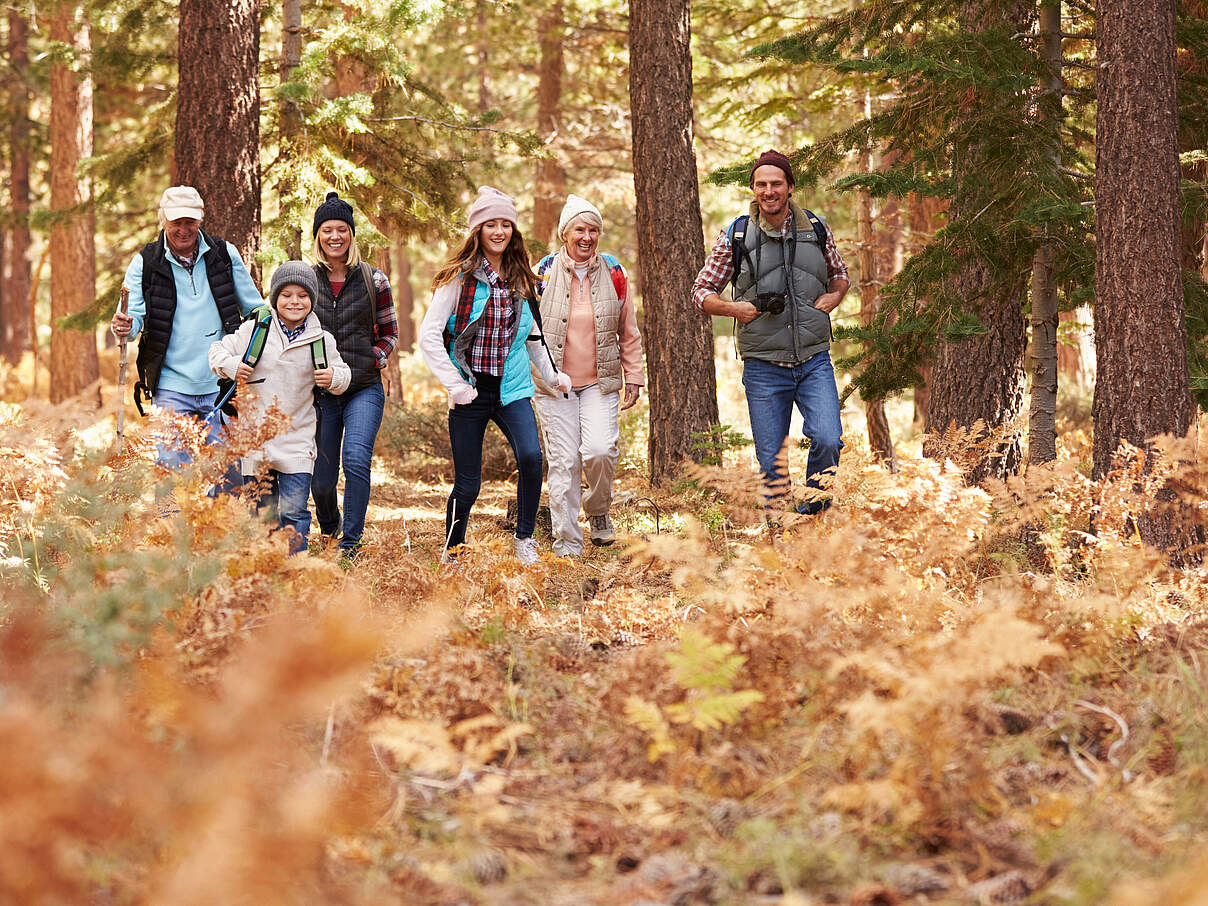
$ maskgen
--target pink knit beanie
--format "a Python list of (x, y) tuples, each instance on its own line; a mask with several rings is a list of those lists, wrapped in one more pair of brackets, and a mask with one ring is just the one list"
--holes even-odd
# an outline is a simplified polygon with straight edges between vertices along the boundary
[(468, 227), (471, 232), (484, 223), (493, 219), (506, 219), (514, 225), (517, 223), (517, 210), (513, 199), (494, 187), (484, 186), (478, 190), (478, 195), (469, 212)]

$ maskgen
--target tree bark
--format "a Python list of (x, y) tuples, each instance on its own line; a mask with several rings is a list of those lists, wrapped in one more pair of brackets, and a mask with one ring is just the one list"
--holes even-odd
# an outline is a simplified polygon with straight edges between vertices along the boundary
[(679, 477), (681, 460), (692, 455), (693, 435), (718, 421), (711, 320), (698, 314), (690, 302), (692, 282), (705, 257), (693, 136), (689, 0), (632, 0), (630, 7), (630, 80), (638, 262), (644, 288), (645, 332), (650, 408), (650, 475), (654, 484), (667, 484)]
[[(1022, 412), (1025, 386), (1024, 357), (1027, 339), (1022, 307), (1024, 284), (995, 289), (988, 264), (972, 257), (963, 262), (953, 282), (956, 296), (970, 301), (987, 332), (957, 343), (940, 342), (934, 363), (928, 418), (928, 432), (943, 433), (952, 425), (970, 429), (980, 420), (988, 433), (1014, 422)], [(960, 16), (963, 27), (973, 30), (1007, 22), (1014, 31), (1026, 32), (1036, 7), (1021, 1), (1004, 5), (979, 0), (965, 4)], [(972, 484), (991, 476), (1004, 477), (1017, 471), (1021, 461), (1021, 438), (1010, 428), (1000, 441), (991, 445), (965, 478)], [(977, 176), (982, 155), (982, 136), (971, 135), (954, 150), (953, 172), (956, 191), (950, 207), (956, 217), (975, 213), (961, 191), (963, 183)], [(935, 453), (932, 445), (924, 444), (925, 455)]]
[[(1056, 460), (1056, 434), (1055, 419), (1058, 385), (1058, 294), (1054, 266), (1056, 247), (1046, 238), (1038, 248), (1033, 262), (1031, 332), (1032, 385), (1029, 415), (1029, 465), (1038, 465)], [(1052, 145), (1048, 155), (1053, 167), (1061, 165), (1058, 147), (1062, 119), (1061, 82), (1062, 49), (1060, 0), (1040, 0), (1039, 23), (1045, 60), (1050, 69), (1038, 107), (1049, 129), (1048, 137)]]
[[(54, 404), (72, 398), (99, 379), (99, 366), (95, 333), (91, 330), (66, 330), (58, 326), (59, 319), (72, 315), (91, 305), (95, 297), (95, 254), (91, 180), (79, 172), (79, 162), (93, 154), (93, 94), (91, 77), (87, 72), (92, 60), (89, 25), (74, 3), (62, 3), (55, 8), (50, 25), (51, 39), (72, 48), (73, 61), (52, 63), (50, 74), (51, 118), (50, 209), (55, 218), (50, 237), (51, 263), (51, 302), (50, 399)], [(94, 402), (100, 404), (99, 389)]]
[(395, 259), (397, 263), (397, 276), (393, 284), (399, 327), (399, 336), (398, 349), (400, 353), (409, 353), (413, 351), (417, 336), (414, 313), (414, 294), (410, 280), (411, 264), (406, 245), (401, 241), (395, 241)]
[(537, 130), (550, 156), (539, 160), (536, 169), (533, 221), (533, 239), (551, 247), (566, 192), (566, 173), (552, 146), (557, 136), (562, 116), (561, 102), (564, 72), (563, 37), (565, 26), (562, 0), (558, 0), (538, 21), (540, 55), (537, 92), (538, 121)]
[[(909, 250), (912, 255), (922, 248), (934, 235), (939, 226), (942, 214), (948, 209), (946, 203), (937, 198), (912, 192), (907, 196), (906, 207), (909, 230)], [(919, 369), (922, 382), (914, 388), (913, 410), (912, 421), (914, 425), (925, 428), (929, 422), (930, 387), (932, 378), (932, 364), (928, 363)]]
[(9, 90), (10, 194), (11, 222), (7, 275), (3, 306), (0, 310), (0, 353), (10, 364), (16, 364), (31, 346), (29, 299), (31, 295), (31, 264), (29, 257), (31, 238), (29, 226), (30, 196), (30, 131), (29, 110), (31, 101), (28, 78), (29, 62), (29, 28), (24, 16), (15, 6), (8, 10), (8, 43), (9, 61), (13, 76)]
[[(1186, 434), (1194, 414), (1187, 367), (1185, 313), (1180, 268), (1180, 196), (1175, 64), (1175, 4), (1169, 0), (1099, 0), (1097, 23), (1099, 59), (1095, 187), (1096, 209), (1096, 302), (1094, 317), (1098, 375), (1094, 395), (1094, 477), (1103, 477), (1111, 468), (1120, 441), (1144, 447), (1155, 434)], [(1139, 521), (1141, 537), (1164, 549), (1173, 541), (1167, 519), (1146, 517)]]
[(257, 272), (252, 258), (260, 241), (259, 89), (258, 70), (259, 44), (259, 0), (181, 0), (178, 48), (179, 75), (175, 146), (175, 183), (196, 187), (205, 202), (204, 229), (234, 244), (253, 273)]
[[(282, 95), (279, 102), (278, 116), (282, 165), (277, 188), (281, 218), (296, 221), (296, 201), (294, 197), (297, 191), (296, 172), (292, 162), (297, 157), (296, 144), (301, 132), (301, 117), (296, 102)], [(302, 41), (302, 0), (284, 0), (282, 12), (282, 52), (279, 81), (283, 84), (290, 81), (294, 71), (301, 61)], [(287, 254), (292, 259), (300, 259), (302, 255), (302, 230), (295, 224), (287, 229)]]

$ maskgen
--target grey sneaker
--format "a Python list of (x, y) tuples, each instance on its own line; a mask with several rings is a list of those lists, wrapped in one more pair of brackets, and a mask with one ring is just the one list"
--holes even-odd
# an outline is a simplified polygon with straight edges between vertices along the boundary
[(535, 539), (531, 537), (522, 539), (520, 538), (514, 538), (514, 553), (517, 560), (524, 566), (530, 566), (536, 563), (539, 558), (537, 546)]
[(589, 517), (590, 531), (590, 537), (593, 544), (597, 546), (604, 546), (611, 545), (615, 540), (615, 531), (611, 520), (608, 514)]

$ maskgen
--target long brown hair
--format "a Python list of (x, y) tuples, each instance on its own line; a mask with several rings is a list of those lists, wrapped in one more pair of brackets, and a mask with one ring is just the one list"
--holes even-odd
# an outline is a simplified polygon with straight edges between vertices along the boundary
[[(510, 290), (526, 299), (535, 299), (537, 277), (531, 268), (522, 233), (514, 222), (512, 236), (502, 255), (500, 275)], [(458, 250), (448, 257), (445, 265), (434, 276), (432, 286), (433, 291), (472, 270), (482, 255), (481, 224), (467, 236)]]

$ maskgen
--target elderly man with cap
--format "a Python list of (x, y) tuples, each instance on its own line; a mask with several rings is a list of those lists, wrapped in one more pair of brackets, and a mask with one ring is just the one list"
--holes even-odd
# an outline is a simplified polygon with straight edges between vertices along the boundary
[[(616, 539), (609, 512), (619, 451), (619, 412), (636, 404), (643, 384), (642, 345), (626, 272), (614, 257), (596, 252), (603, 225), (600, 211), (588, 200), (569, 194), (559, 220), (558, 235), (562, 245), (559, 251), (542, 259), (536, 267), (543, 328), (556, 368), (570, 376), (573, 389), (565, 396), (536, 377), (537, 393), (535, 400), (540, 419), (548, 467), (548, 482), (555, 555), (577, 557), (583, 550), (583, 536), (578, 523), (580, 507), (587, 513), (592, 544), (609, 545)], [(582, 492), (583, 479), (588, 487), (585, 496)]]
[[(778, 151), (768, 150), (753, 163), (748, 182), (755, 196), (747, 214), (736, 219), (722, 232), (694, 283), (693, 298), (697, 309), (707, 314), (735, 318), (738, 350), (743, 360), (743, 378), (757, 460), (765, 479), (769, 503), (784, 505), (788, 492), (788, 478), (777, 462), (787, 440), (794, 403), (804, 416), (803, 433), (810, 443), (806, 475), (807, 486), (821, 490), (820, 473), (837, 466), (842, 443), (839, 400), (829, 350), (831, 336), (830, 313), (838, 306), (849, 286), (848, 272), (829, 229), (823, 220), (791, 200), (795, 180), (789, 159)], [(817, 513), (830, 504), (815, 493), (813, 499), (797, 506), (798, 512)], [(728, 283), (732, 290), (729, 301), (721, 294)]]
[[(110, 328), (117, 337), (140, 338), (137, 360), (136, 404), (142, 412), (142, 398), (148, 398), (157, 406), (209, 421), (209, 442), (216, 441), (222, 419), (213, 412), (217, 391), (217, 380), (207, 361), (211, 343), (237, 330), (244, 315), (264, 303), (236, 247), (201, 230), (205, 206), (195, 187), (174, 185), (163, 192), (158, 211), (161, 234), (136, 255), (125, 272), (124, 285), (129, 293), (128, 313), (115, 312)], [(186, 460), (180, 451), (160, 448), (160, 463), (176, 467)]]

